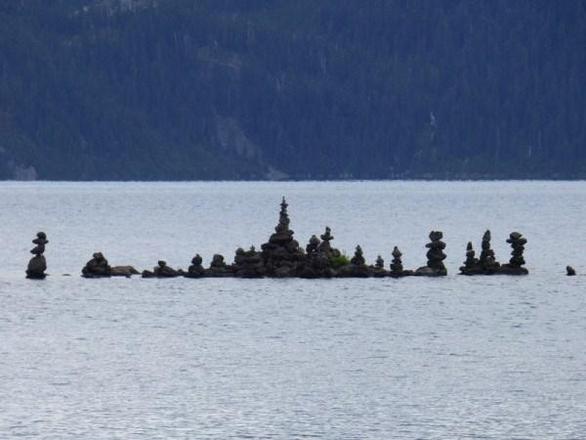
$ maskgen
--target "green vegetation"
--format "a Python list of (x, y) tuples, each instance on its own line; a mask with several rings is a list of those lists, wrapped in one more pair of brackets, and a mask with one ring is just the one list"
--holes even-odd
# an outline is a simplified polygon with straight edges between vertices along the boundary
[(29, 0), (0, 2), (0, 179), (35, 175), (45, 179), (235, 179), (281, 178), (502, 178), (507, 177), (586, 178), (586, 24), (586, 2), (539, 0), (197, 0)]
[(350, 259), (346, 254), (342, 253), (339, 255), (330, 257), (329, 260), (331, 264), (332, 268), (337, 269), (343, 266), (350, 264)]

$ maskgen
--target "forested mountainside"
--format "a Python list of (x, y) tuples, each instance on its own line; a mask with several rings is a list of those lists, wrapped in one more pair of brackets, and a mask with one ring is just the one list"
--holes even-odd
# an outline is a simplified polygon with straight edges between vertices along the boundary
[(13, 0), (0, 2), (0, 179), (96, 180), (411, 178), (586, 178), (586, 1), (575, 0), (125, 0)]

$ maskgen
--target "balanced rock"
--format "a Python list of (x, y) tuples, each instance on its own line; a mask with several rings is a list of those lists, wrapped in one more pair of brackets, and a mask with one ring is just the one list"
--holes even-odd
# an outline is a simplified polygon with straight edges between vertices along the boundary
[(335, 271), (332, 269), (330, 260), (316, 235), (312, 235), (306, 247), (306, 257), (301, 269), (298, 271), (298, 275), (302, 278), (330, 278), (335, 276)]
[(270, 236), (269, 241), (261, 246), (262, 252), (261, 251), (262, 258), (267, 275), (273, 277), (292, 277), (297, 275), (303, 268), (303, 264), (305, 259), (305, 255), (298, 242), (293, 239), (294, 231), (289, 228), (290, 221), (287, 210), (288, 204), (283, 196), (279, 217), (279, 222), (275, 228), (275, 232)]
[(343, 266), (337, 271), (337, 276), (342, 277), (354, 277), (365, 278), (370, 276), (370, 270), (366, 263), (363, 255), (363, 251), (360, 245), (356, 245), (354, 256), (351, 259), (349, 264)]
[(97, 252), (93, 254), (92, 259), (87, 262), (85, 266), (82, 270), (82, 276), (86, 278), (94, 278), (111, 277), (111, 268), (108, 263), (108, 262), (104, 256), (101, 252)]
[(387, 276), (388, 274), (384, 267), (385, 263), (384, 260), (381, 255), (378, 255), (374, 266), (371, 267), (371, 273), (372, 273), (374, 277), (381, 278)]
[(486, 275), (491, 275), (499, 272), (500, 267), (500, 263), (496, 261), (494, 252), (491, 247), (491, 233), (489, 229), (483, 235), (481, 247), (482, 247), (481, 253), (479, 259), (479, 264), (482, 270), (482, 273)]
[(205, 270), (202, 265), (202, 258), (198, 253), (191, 259), (191, 264), (188, 268), (188, 271), (184, 275), (185, 277), (190, 278), (202, 278), (205, 274)]
[(220, 254), (214, 254), (211, 261), (210, 266), (205, 272), (205, 276), (212, 277), (227, 277), (232, 276), (232, 271), (230, 267), (225, 263), (224, 257)]
[(518, 232), (512, 232), (506, 241), (512, 246), (511, 258), (508, 264), (503, 265), (500, 269), (499, 273), (507, 275), (526, 275), (529, 273), (527, 269), (523, 267), (526, 264), (523, 256), (525, 245), (528, 241)]
[(461, 274), (466, 275), (474, 275), (483, 274), (484, 271), (482, 267), (479, 262), (479, 259), (475, 257), (475, 252), (471, 242), (468, 242), (466, 250), (466, 260), (464, 261), (464, 265), (460, 267)]
[(36, 245), (30, 252), (34, 255), (30, 260), (27, 267), (26, 273), (26, 277), (30, 279), (43, 279), (47, 276), (45, 272), (47, 268), (46, 260), (44, 256), (45, 246), (48, 242), (45, 232), (38, 232), (36, 238), (31, 241)]
[(392, 253), (393, 259), (390, 265), (390, 271), (389, 276), (394, 278), (398, 278), (413, 275), (413, 272), (410, 270), (404, 270), (401, 257), (403, 256), (401, 252), (396, 245)]
[(428, 261), (426, 266), (421, 267), (416, 270), (415, 275), (420, 276), (443, 276), (447, 275), (447, 270), (443, 262), (447, 255), (443, 251), (446, 246), (442, 239), (444, 234), (440, 231), (431, 231), (429, 235), (430, 241), (426, 246), (428, 248), (427, 257)]

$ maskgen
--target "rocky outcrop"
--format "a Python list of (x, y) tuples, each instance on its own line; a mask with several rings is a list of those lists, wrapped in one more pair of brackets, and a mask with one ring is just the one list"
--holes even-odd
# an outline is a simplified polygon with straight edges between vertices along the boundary
[(235, 276), (242, 278), (262, 278), (266, 273), (261, 253), (256, 251), (255, 247), (251, 246), (249, 250), (245, 251), (241, 248), (237, 249), (232, 270)]
[(279, 221), (275, 229), (275, 233), (270, 236), (269, 241), (261, 246), (262, 252), (261, 254), (267, 276), (276, 277), (293, 277), (298, 275), (303, 269), (303, 264), (305, 259), (305, 255), (298, 242), (293, 239), (294, 231), (289, 228), (290, 221), (287, 211), (288, 204), (283, 196), (279, 217)]
[(185, 275), (181, 269), (177, 270), (167, 265), (166, 261), (162, 260), (158, 260), (157, 265), (153, 269), (153, 271), (146, 271), (148, 270), (143, 271), (142, 276), (144, 278), (173, 278)]
[(93, 254), (92, 259), (87, 262), (85, 266), (82, 270), (82, 276), (85, 278), (96, 278), (111, 277), (111, 268), (109, 265), (107, 260), (101, 252), (97, 252)]
[(524, 256), (523, 256), (525, 245), (528, 241), (518, 232), (512, 232), (506, 241), (512, 246), (511, 258), (508, 264), (502, 265), (498, 273), (508, 275), (526, 275), (530, 272), (524, 267), (525, 263)]
[(29, 261), (26, 272), (26, 277), (30, 279), (44, 279), (46, 275), (47, 264), (44, 255), (45, 247), (48, 242), (45, 232), (38, 232), (36, 238), (31, 241), (36, 246), (29, 252), (34, 255)]
[(447, 276), (447, 270), (443, 262), (447, 255), (443, 251), (446, 246), (442, 239), (444, 234), (440, 231), (433, 231), (429, 233), (430, 243), (425, 245), (428, 249), (427, 256), (428, 261), (426, 266), (421, 267), (417, 269), (414, 275), (421, 276)]
[(132, 276), (133, 275), (140, 275), (140, 272), (137, 270), (132, 266), (126, 265), (128, 266), (117, 266), (111, 267), (110, 273), (112, 277), (118, 276), (123, 277), (121, 276), (127, 277), (127, 278)]

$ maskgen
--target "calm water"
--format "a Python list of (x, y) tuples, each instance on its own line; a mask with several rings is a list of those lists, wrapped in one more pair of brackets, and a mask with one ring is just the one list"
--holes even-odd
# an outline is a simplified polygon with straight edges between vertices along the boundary
[[(586, 437), (586, 276), (564, 277), (566, 263), (585, 273), (586, 183), (517, 182), (489, 183), (354, 182), (350, 183), (209, 183), (145, 184), (0, 183), (0, 438), (95, 439), (227, 439), (232, 438), (419, 439), (581, 439)], [(208, 262), (216, 251), (231, 261), (236, 247), (265, 242), (277, 221), (280, 195), (287, 195), (293, 228), (300, 243), (331, 225), (337, 247), (349, 253), (360, 243), (371, 262), (380, 252), (388, 263), (393, 245), (401, 247), (408, 269), (424, 264), (427, 234), (430, 229), (444, 230), (450, 275), (446, 279), (293, 280), (183, 279), (161, 280), (124, 279), (82, 280), (78, 272), (95, 250), (103, 251), (112, 264), (130, 264), (149, 269), (162, 257), (172, 266), (186, 268), (196, 251)], [(502, 262), (509, 258), (508, 233), (518, 229), (529, 239), (526, 256), (530, 277), (457, 277), (468, 239), (478, 247), (484, 229), (491, 228), (496, 255)], [(50, 277), (42, 283), (23, 279), (32, 237), (39, 229), (48, 232), (47, 254)]]

